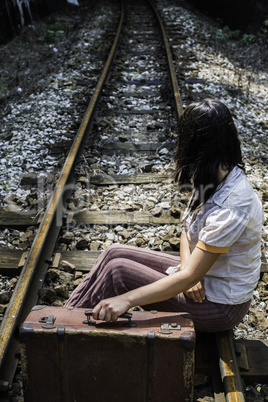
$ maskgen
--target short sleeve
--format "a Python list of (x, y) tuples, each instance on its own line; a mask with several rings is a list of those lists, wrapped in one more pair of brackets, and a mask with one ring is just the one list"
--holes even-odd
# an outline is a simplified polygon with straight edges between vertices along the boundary
[(250, 218), (250, 214), (238, 209), (220, 208), (215, 211), (215, 210), (209, 214), (203, 227), (199, 233), (197, 247), (210, 252), (219, 253), (226, 253), (231, 245), (236, 242), (246, 228)]

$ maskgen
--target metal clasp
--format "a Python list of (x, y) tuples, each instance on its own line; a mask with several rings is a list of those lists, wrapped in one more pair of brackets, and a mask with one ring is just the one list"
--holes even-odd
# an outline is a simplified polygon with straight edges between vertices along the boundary
[(96, 321), (90, 319), (90, 318), (92, 314), (92, 309), (88, 310), (87, 309), (84, 313), (86, 316), (87, 320), (85, 320), (84, 319), (83, 324), (86, 324), (90, 326), (94, 326), (96, 325)]
[(51, 315), (47, 317), (40, 317), (38, 322), (42, 323), (41, 327), (47, 329), (51, 329), (55, 328), (55, 325), (54, 325), (56, 318), (52, 315)]
[(177, 323), (163, 323), (160, 325), (160, 329), (159, 332), (163, 334), (172, 334), (172, 332), (177, 330), (181, 330), (181, 325)]

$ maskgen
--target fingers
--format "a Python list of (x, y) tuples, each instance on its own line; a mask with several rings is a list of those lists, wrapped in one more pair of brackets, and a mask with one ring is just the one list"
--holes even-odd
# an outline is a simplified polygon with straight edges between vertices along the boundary
[(205, 300), (205, 291), (202, 282), (200, 282), (194, 286), (183, 293), (187, 296), (187, 297), (191, 299), (195, 302), (198, 303), (202, 303), (203, 300)]
[(191, 297), (193, 301), (197, 303), (201, 303), (203, 300), (202, 296), (199, 291), (200, 290), (196, 290), (192, 292)]
[(102, 301), (95, 306), (92, 311), (93, 318), (99, 320), (105, 321), (107, 322), (116, 321), (118, 317), (120, 314), (109, 300), (109, 299)]

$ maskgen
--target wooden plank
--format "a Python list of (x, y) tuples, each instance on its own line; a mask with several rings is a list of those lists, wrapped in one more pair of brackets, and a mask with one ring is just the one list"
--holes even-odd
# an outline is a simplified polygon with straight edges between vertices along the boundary
[[(136, 143), (125, 141), (127, 142), (115, 141), (114, 142), (106, 143), (103, 146), (104, 149), (115, 149), (128, 151), (134, 149), (132, 150), (139, 151), (153, 151), (157, 150), (160, 146), (159, 142), (140, 143), (134, 144)], [(174, 144), (170, 142), (165, 145), (165, 148), (170, 149), (174, 148)]]
[(161, 183), (165, 183), (165, 184), (173, 182), (173, 177), (165, 173), (152, 173), (148, 174), (142, 174), (130, 175), (126, 174), (120, 175), (96, 175), (90, 177), (90, 183), (99, 186), (105, 185), (136, 184), (142, 184)]
[(61, 261), (66, 261), (72, 264), (76, 267), (77, 270), (82, 271), (89, 272), (93, 266), (96, 260), (101, 253), (101, 251), (83, 251), (72, 250), (70, 251), (61, 251)]
[[(249, 370), (241, 369), (240, 372), (245, 382), (253, 382), (268, 383), (268, 340), (250, 340), (240, 339), (235, 341), (235, 347), (238, 343), (239, 347), (238, 350), (240, 351), (242, 350), (241, 345), (245, 348), (246, 357), (248, 361)], [(240, 357), (238, 352), (238, 366)], [(245, 356), (241, 356), (241, 358), (245, 359)]]
[(160, 110), (161, 109), (130, 109), (124, 110), (117, 108), (119, 109), (111, 109), (111, 112), (116, 112), (122, 114), (128, 114), (135, 115), (133, 114), (140, 115), (151, 115), (158, 114), (164, 111)]
[(130, 212), (122, 211), (107, 210), (103, 211), (82, 211), (77, 213), (71, 214), (67, 219), (68, 224), (72, 222), (87, 224), (95, 224), (116, 225), (120, 224), (133, 226), (137, 224), (178, 224), (179, 220), (166, 213), (161, 214), (158, 218), (150, 214), (150, 212)]
[[(64, 260), (69, 262), (73, 264), (78, 269), (87, 272), (91, 269), (96, 260), (101, 253), (101, 251), (90, 251), (73, 250), (69, 251), (64, 251), (58, 252), (53, 255), (51, 265), (50, 263), (50, 268), (58, 268), (60, 264), (60, 261)], [(0, 274), (9, 276), (14, 275), (18, 275), (21, 269), (25, 262), (28, 252), (24, 252), (23, 250), (9, 249), (0, 249)]]
[(11, 211), (1, 210), (0, 213), (0, 226), (9, 227), (25, 227), (29, 226), (36, 225), (40, 222), (40, 216), (30, 213), (25, 213), (22, 211)]
[(12, 250), (6, 249), (0, 249), (0, 271), (1, 275), (17, 275), (19, 274), (22, 267), (20, 263), (23, 259), (24, 252), (23, 250), (19, 250), (13, 249)]
[[(29, 252), (21, 250), (15, 249), (0, 249), (0, 274), (3, 275), (10, 276), (15, 275), (19, 275), (19, 274), (25, 263)], [(61, 254), (56, 253), (53, 257), (51, 262), (50, 267), (57, 268), (59, 265)]]
[[(98, 257), (102, 251), (76, 250), (69, 250), (67, 251), (60, 251), (55, 253), (52, 260), (51, 267), (58, 267), (60, 264), (60, 260), (66, 260), (76, 266), (80, 270), (85, 271), (89, 271), (92, 267), (95, 261)], [(11, 249), (0, 249), (0, 273), (3, 275), (18, 275), (21, 269), (25, 262), (28, 252), (24, 252), (23, 250)], [(178, 255), (178, 252), (164, 252), (173, 255)], [(268, 272), (267, 266), (262, 269), (263, 272)]]
[[(155, 98), (157, 90), (155, 89), (153, 93), (151, 90), (129, 91), (124, 92), (123, 97), (126, 98), (147, 98), (145, 99), (151, 98)], [(160, 95), (160, 91), (159, 89), (159, 93)], [(105, 99), (105, 96), (104, 97)], [(109, 100), (109, 97), (108, 98)]]
[[(72, 264), (76, 267), (76, 269), (80, 271), (89, 272), (93, 266), (96, 260), (102, 252), (103, 251), (95, 251), (83, 250), (85, 251), (79, 250), (68, 250), (66, 251), (61, 251), (61, 261), (66, 261)], [(178, 252), (164, 252), (171, 255), (178, 255)]]
[(118, 151), (126, 153), (133, 152), (154, 152), (159, 148), (160, 144), (151, 142), (149, 143), (140, 143), (136, 144), (129, 142), (125, 142), (116, 141), (112, 142), (103, 144), (102, 149), (106, 151), (108, 150), (114, 151)]

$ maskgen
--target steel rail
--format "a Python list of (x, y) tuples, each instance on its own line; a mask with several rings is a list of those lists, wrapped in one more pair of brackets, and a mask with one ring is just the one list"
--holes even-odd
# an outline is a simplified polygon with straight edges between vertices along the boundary
[[(216, 334), (217, 349), (219, 354), (219, 366), (221, 378), (224, 387), (225, 397), (227, 402), (245, 402), (243, 391), (242, 383), (238, 366), (237, 364), (235, 352), (230, 331), (227, 331)], [(154, 11), (160, 25), (166, 50), (169, 68), (175, 103), (177, 121), (183, 112), (182, 103), (178, 87), (175, 71), (170, 48), (164, 26), (158, 12), (150, 0), (147, 0)]]
[(175, 104), (176, 117), (177, 121), (178, 121), (183, 111), (182, 103), (179, 91), (178, 86), (174, 65), (171, 53), (169, 44), (164, 25), (160, 16), (157, 10), (150, 0), (147, 0), (150, 5), (152, 8), (157, 18), (161, 28), (163, 38), (167, 56), (169, 69), (170, 76), (173, 92)]
[(238, 366), (234, 347), (232, 331), (223, 331), (215, 334), (219, 356), (219, 365), (221, 377), (223, 384), (225, 393), (225, 397), (227, 402), (245, 402), (242, 383)]
[(110, 67), (114, 57), (122, 27), (124, 16), (124, 5), (122, 0), (120, 0), (121, 6), (121, 14), (116, 35), (104, 68), (98, 82), (95, 90), (73, 143), (59, 177), (55, 191), (52, 195), (44, 216), (31, 248), (17, 284), (0, 328), (0, 379), (2, 383), (7, 384), (12, 381), (14, 373), (14, 365), (16, 368), (15, 355), (18, 350), (19, 342), (16, 336), (16, 330), (28, 314), (30, 309), (37, 300), (37, 293), (41, 286), (48, 266), (47, 255), (52, 255), (53, 249), (62, 223), (63, 213), (63, 204), (66, 197), (66, 188), (68, 189), (69, 181), (76, 162), (81, 153), (86, 137), (89, 131), (91, 121), (104, 84), (108, 77)]

